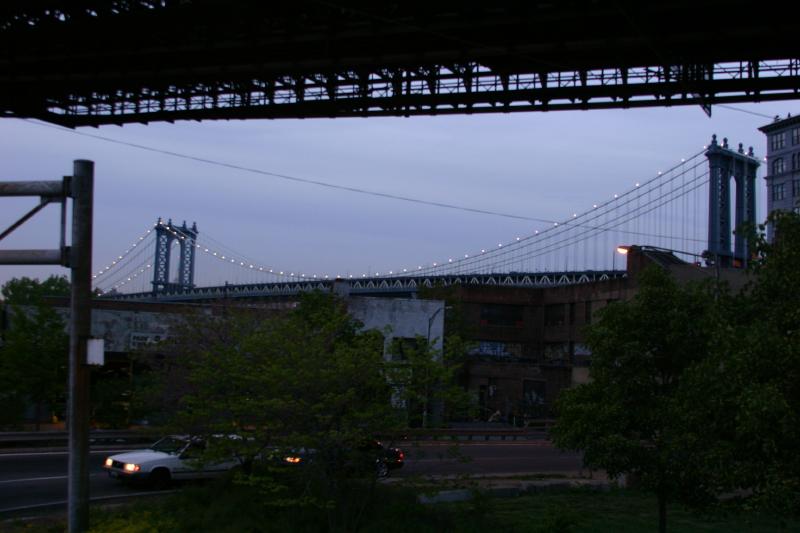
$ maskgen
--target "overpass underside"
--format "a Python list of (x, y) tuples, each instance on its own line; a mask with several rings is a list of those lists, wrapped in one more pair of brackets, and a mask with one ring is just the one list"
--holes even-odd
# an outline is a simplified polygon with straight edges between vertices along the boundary
[(396, 116), (641, 107), (697, 104), (709, 111), (714, 103), (800, 98), (800, 60), (797, 55), (795, 23), (775, 3), (776, 16), (766, 16), (772, 2), (759, 2), (760, 13), (748, 1), (642, 1), (488, 2), (410, 2), (304, 1), (284, 3), (210, 0), (120, 0), (103, 2), (7, 1), (0, 12), (0, 46), (8, 52), (0, 58), (0, 106), (4, 116), (37, 118), (73, 127), (78, 126), (176, 120)]

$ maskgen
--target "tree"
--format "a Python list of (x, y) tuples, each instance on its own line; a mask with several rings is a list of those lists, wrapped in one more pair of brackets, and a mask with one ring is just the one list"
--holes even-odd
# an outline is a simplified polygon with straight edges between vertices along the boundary
[(22, 412), (29, 401), (35, 405), (36, 427), (38, 431), (45, 405), (52, 408), (63, 402), (66, 390), (66, 376), (68, 345), (68, 338), (63, 320), (53, 308), (44, 305), (44, 296), (62, 296), (69, 293), (69, 284), (65, 277), (51, 276), (43, 282), (25, 277), (12, 279), (3, 285), (1, 292), (9, 310), (9, 327), (5, 333), (0, 353), (0, 387), (4, 405), (8, 406), (3, 413), (5, 423), (18, 424), (22, 417)]
[(387, 378), (395, 389), (394, 400), (406, 407), (408, 424), (412, 426), (430, 427), (431, 422), (439, 423), (452, 417), (457, 417), (469, 411), (471, 404), (471, 396), (457, 381), (463, 366), (463, 359), (467, 351), (467, 345), (456, 334), (445, 338), (444, 349), (435, 348), (435, 340), (429, 343), (425, 337), (417, 336), (412, 343), (405, 339), (395, 339), (389, 349), (391, 361), (387, 363)]
[(754, 491), (752, 501), (776, 511), (793, 512), (800, 508), (800, 458), (796, 452), (800, 439), (800, 293), (800, 216), (794, 213), (774, 212), (768, 221), (774, 225), (776, 238), (769, 243), (763, 231), (752, 240), (751, 248), (755, 253), (750, 265), (750, 283), (732, 298), (729, 312), (715, 323), (712, 356), (692, 370), (680, 392), (688, 415), (684, 423), (703, 429), (697, 433), (707, 476), (722, 489)]
[[(175, 425), (179, 430), (196, 435), (225, 435), (204, 460), (213, 461), (231, 453), (240, 458), (244, 472), (243, 481), (260, 486), (268, 500), (294, 505), (311, 504), (328, 511), (330, 521), (354, 514), (344, 510), (349, 506), (364, 507), (369, 495), (352, 496), (346, 467), (352, 454), (368, 439), (396, 428), (400, 420), (391, 404), (391, 389), (387, 380), (383, 356), (383, 337), (378, 331), (361, 331), (361, 324), (350, 317), (343, 302), (332, 295), (315, 293), (304, 295), (296, 308), (282, 314), (276, 313), (268, 317), (245, 310), (228, 312), (223, 316), (187, 321), (187, 331), (195, 331), (195, 337), (175, 336), (176, 342), (189, 345), (191, 353), (183, 352), (170, 371), (171, 380), (166, 385), (177, 390)], [(304, 476), (294, 492), (258, 465), (257, 459), (272, 450), (301, 450), (314, 450), (314, 468), (301, 469)]]
[(70, 292), (70, 284), (65, 276), (58, 276), (52, 275), (43, 281), (26, 277), (18, 278), (14, 278), (5, 283), (0, 291), (3, 300), (6, 304), (19, 306), (26, 305), (42, 306), (45, 297), (60, 297), (69, 296)]
[(638, 292), (632, 300), (609, 305), (588, 332), (588, 343), (592, 351), (591, 382), (563, 392), (557, 403), (558, 420), (553, 430), (554, 441), (559, 447), (583, 451), (586, 466), (606, 470), (612, 478), (624, 474), (636, 478), (644, 487), (654, 491), (658, 498), (660, 532), (666, 531), (666, 502), (673, 499), (697, 503), (708, 497), (710, 489), (701, 478), (692, 457), (695, 451), (693, 430), (682, 422), (685, 412), (677, 399), (682, 381), (688, 369), (707, 358), (711, 336), (708, 323), (714, 298), (710, 286), (680, 286), (663, 270), (651, 266), (640, 275)]

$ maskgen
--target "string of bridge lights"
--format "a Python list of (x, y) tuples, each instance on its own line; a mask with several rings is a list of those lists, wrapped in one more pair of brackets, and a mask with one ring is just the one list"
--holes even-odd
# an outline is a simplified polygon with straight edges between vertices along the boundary
[[(433, 262), (429, 265), (418, 265), (414, 268), (403, 268), (396, 271), (390, 270), (384, 275), (399, 276), (416, 272), (427, 272), (439, 269), (472, 258), (488, 254), (507, 247), (512, 246), (531, 239), (538, 238), (547, 233), (574, 222), (579, 219), (611, 204), (645, 186), (649, 185), (663, 177), (683, 167), (687, 161), (691, 161), (703, 154), (708, 147), (704, 145), (702, 150), (686, 158), (682, 158), (681, 162), (664, 171), (659, 171), (657, 175), (643, 182), (635, 182), (633, 188), (621, 194), (613, 193), (613, 198), (601, 203), (592, 204), (592, 208), (580, 213), (575, 212), (570, 217), (559, 222), (554, 220), (551, 226), (541, 230), (536, 230), (531, 234), (522, 237), (516, 236), (514, 240), (503, 243), (499, 243), (495, 246), (483, 248), (478, 252), (464, 254), (456, 258), (451, 257), (444, 261)], [(381, 272), (376, 272), (375, 276), (381, 276)]]
[[(466, 253), (456, 258), (452, 257), (445, 260), (384, 272), (383, 276), (399, 276), (412, 274), (416, 272), (436, 270), (461, 261), (483, 255), (536, 238), (571, 223), (575, 223), (578, 219), (609, 205), (645, 186), (683, 167), (687, 161), (691, 161), (704, 153), (708, 146), (703, 146), (703, 150), (686, 158), (682, 158), (680, 163), (663, 172), (659, 171), (656, 176), (643, 182), (635, 182), (634, 187), (621, 194), (613, 194), (613, 198), (601, 203), (594, 203), (591, 208), (580, 213), (575, 212), (569, 217), (561, 221), (553, 221), (549, 227), (534, 230), (531, 234), (516, 237), (511, 241), (499, 243), (495, 246), (483, 248), (473, 253)], [(220, 251), (195, 240), (194, 247), (205, 254), (222, 262), (252, 272), (308, 281), (336, 279), (344, 277), (339, 275), (333, 276), (326, 274), (308, 274), (266, 266), (249, 260), (245, 261), (232, 254)], [(114, 260), (94, 275), (93, 279), (103, 275), (117, 266), (147, 238), (157, 226), (161, 226), (178, 239), (186, 241), (187, 236), (176, 230), (167, 222), (159, 221), (142, 235)], [(128, 284), (153, 266), (149, 263), (139, 269), (135, 273), (112, 287), (116, 289)], [(350, 279), (371, 277), (367, 272), (360, 275), (346, 275)], [(382, 276), (381, 272), (375, 272), (374, 276)]]
[[(99, 292), (103, 294), (119, 288), (133, 281), (152, 267), (148, 259), (140, 263), (129, 272), (122, 275), (122, 277), (116, 279), (122, 280), (115, 283), (109, 288), (105, 290), (98, 288)], [(179, 243), (173, 241), (172, 245), (173, 247)], [(116, 265), (121, 265), (121, 262)]]
[[(204, 245), (195, 241), (194, 247), (202, 252), (227, 264), (231, 264), (250, 271), (257, 271), (261, 273), (293, 278), (310, 279), (318, 279), (317, 275), (308, 276), (304, 274), (296, 274), (293, 272), (281, 270), (260, 265), (256, 263), (248, 261), (243, 261), (232, 256)], [(186, 236), (176, 231), (167, 223), (162, 221), (156, 224), (161, 226), (177, 238), (181, 240), (186, 240)], [(329, 276), (323, 275), (322, 279), (329, 279)]]
[(144, 267), (139, 268), (136, 272), (129, 276), (124, 280), (112, 286), (112, 288), (106, 291), (99, 291), (103, 294), (119, 288), (136, 279), (140, 275), (144, 273), (151, 268), (152, 268), (152, 264), (148, 264)]
[[(383, 276), (399, 276), (411, 274), (418, 272), (439, 269), (465, 259), (486, 254), (542, 235), (570, 223), (574, 223), (578, 219), (621, 199), (644, 186), (650, 185), (655, 181), (683, 167), (686, 163), (702, 155), (708, 147), (704, 145), (703, 150), (686, 158), (682, 158), (681, 162), (665, 171), (659, 171), (656, 176), (643, 182), (635, 182), (634, 187), (622, 194), (614, 194), (613, 198), (601, 203), (592, 204), (592, 208), (580, 213), (574, 213), (568, 218), (560, 222), (554, 221), (550, 227), (540, 230), (535, 230), (532, 234), (522, 237), (517, 237), (513, 240), (505, 243), (498, 243), (497, 247), (483, 248), (479, 252), (463, 254), (463, 259), (450, 258), (445, 261), (436, 261), (428, 265), (420, 265), (384, 272)], [(217, 251), (212, 248), (196, 244), (195, 247), (223, 262), (251, 271), (297, 279), (308, 280), (318, 280), (339, 279), (343, 277), (338, 274), (336, 276), (298, 273), (265, 267), (249, 261), (243, 261)], [(360, 275), (347, 275), (347, 279), (364, 278), (371, 277), (367, 272)], [(166, 229), (178, 238), (186, 238), (165, 225)], [(382, 276), (381, 272), (374, 272), (376, 277)]]
[(153, 226), (149, 229), (136, 240), (119, 256), (97, 272), (97, 273), (91, 276), (93, 280), (105, 274), (119, 264), (145, 240), (152, 232), (156, 225), (154, 223)]

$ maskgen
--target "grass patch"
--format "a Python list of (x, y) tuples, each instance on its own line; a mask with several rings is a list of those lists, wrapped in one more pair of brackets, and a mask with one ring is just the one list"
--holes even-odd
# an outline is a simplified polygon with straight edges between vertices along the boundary
[[(498, 499), (493, 502), (493, 519), (503, 531), (528, 532), (589, 532), (598, 533), (649, 532), (657, 530), (658, 519), (656, 498), (650, 494), (633, 490), (614, 490), (603, 492), (587, 489), (574, 489), (570, 490), (544, 492), (513, 499)], [(704, 513), (690, 510), (676, 504), (668, 506), (668, 528), (671, 533), (693, 532), (779, 532), (800, 530), (800, 522), (796, 518), (784, 519), (770, 515), (744, 511), (733, 505), (719, 507)]]
[[(472, 501), (449, 504), (425, 505), (417, 503), (417, 489), (392, 486), (378, 486), (368, 505), (361, 510), (357, 520), (330, 522), (329, 509), (288, 502), (286, 506), (265, 505), (262, 497), (250, 487), (231, 484), (211, 484), (204, 486), (190, 486), (178, 493), (161, 499), (145, 499), (126, 506), (92, 509), (92, 533), (226, 532), (296, 532), (359, 531), (368, 533), (487, 532), (575, 533), (582, 532), (602, 533), (649, 532), (657, 530), (657, 505), (653, 495), (633, 490), (614, 490), (606, 492), (587, 489), (547, 491), (515, 498), (494, 499), (476, 490)], [(734, 502), (705, 513), (698, 513), (673, 504), (668, 510), (668, 528), (671, 533), (690, 532), (779, 532), (800, 530), (800, 520), (796, 517), (784, 519), (770, 515), (744, 511)], [(49, 521), (28, 523), (0, 523), (0, 529), (12, 531), (63, 531), (63, 519), (60, 524)]]

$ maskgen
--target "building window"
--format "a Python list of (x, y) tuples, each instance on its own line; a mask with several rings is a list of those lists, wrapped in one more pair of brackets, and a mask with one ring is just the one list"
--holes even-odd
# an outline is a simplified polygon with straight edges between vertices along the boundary
[(480, 324), (490, 326), (523, 327), (523, 306), (492, 304), (488, 304), (481, 307), (480, 316)]
[(544, 313), (544, 326), (560, 326), (566, 324), (565, 304), (551, 304), (545, 306)]
[(794, 153), (796, 154), (792, 154), (792, 158), (791, 167), (792, 170), (797, 170), (800, 162), (800, 153)]
[(785, 197), (785, 188), (783, 183), (773, 185), (772, 190), (772, 200), (774, 201), (783, 200)]
[(778, 150), (784, 148), (785, 144), (784, 137), (784, 133), (782, 132), (772, 135), (770, 138), (770, 144), (771, 150)]
[(791, 133), (792, 139), (792, 145), (795, 145), (800, 144), (800, 127), (799, 127), (792, 129), (792, 135)]
[(584, 316), (584, 323), (587, 324), (591, 324), (592, 320), (592, 301), (586, 301), (585, 303)]
[(590, 348), (585, 344), (579, 343), (575, 343), (573, 349), (572, 357), (572, 361), (574, 366), (589, 366), (591, 359), (592, 353)]
[(792, 196), (795, 197), (800, 196), (800, 179), (796, 179), (792, 181)]
[(783, 158), (776, 158), (772, 163), (772, 173), (773, 175), (780, 174), (784, 172), (784, 162)]

